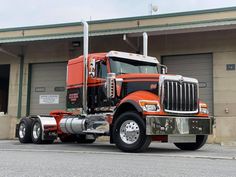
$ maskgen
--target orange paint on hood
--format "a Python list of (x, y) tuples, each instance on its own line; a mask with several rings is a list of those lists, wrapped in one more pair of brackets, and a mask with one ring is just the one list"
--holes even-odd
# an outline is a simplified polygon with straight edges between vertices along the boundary
[(126, 101), (127, 100), (132, 100), (139, 104), (139, 100), (155, 100), (159, 101), (160, 99), (158, 98), (160, 97), (150, 92), (146, 91), (137, 91), (135, 92), (134, 92), (126, 96), (121, 102), (122, 103)]

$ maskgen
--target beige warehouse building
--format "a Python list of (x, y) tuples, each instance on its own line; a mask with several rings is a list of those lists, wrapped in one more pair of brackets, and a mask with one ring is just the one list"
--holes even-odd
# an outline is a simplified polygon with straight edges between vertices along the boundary
[[(142, 32), (147, 32), (149, 36), (149, 55), (159, 58), (162, 63), (168, 66), (170, 73), (183, 75), (198, 78), (200, 85), (200, 98), (209, 105), (210, 114), (214, 116), (216, 124), (214, 134), (210, 139), (211, 142), (220, 143), (232, 143), (236, 142), (236, 74), (235, 66), (236, 62), (236, 7), (227, 8), (149, 16), (127, 18), (107, 20), (93, 21), (89, 22), (90, 28), (90, 52), (106, 52), (112, 50), (117, 50), (129, 52), (138, 52), (142, 51)], [(8, 139), (14, 137), (15, 125), (18, 118), (33, 114), (48, 114), (50, 110), (57, 109), (66, 109), (66, 91), (65, 87), (66, 75), (66, 62), (70, 59), (82, 54), (82, 27), (80, 23), (63, 24), (5, 29), (0, 29), (0, 139)], [(43, 95), (56, 96), (60, 99), (53, 104), (49, 105), (40, 104), (40, 99)], [(126, 40), (123, 39), (125, 34)]]

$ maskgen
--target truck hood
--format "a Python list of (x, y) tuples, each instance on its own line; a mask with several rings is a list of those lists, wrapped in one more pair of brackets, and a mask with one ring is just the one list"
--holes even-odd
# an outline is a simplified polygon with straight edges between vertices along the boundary
[(130, 81), (135, 80), (133, 81), (138, 81), (138, 80), (142, 81), (145, 80), (149, 80), (158, 81), (161, 74), (145, 74), (139, 73), (135, 74), (131, 73), (133, 74), (122, 74), (117, 76), (116, 78), (120, 78), (124, 80), (125, 81), (129, 80)]
[(198, 80), (194, 78), (187, 77), (183, 77), (182, 75), (163, 74), (148, 74), (139, 73), (135, 74), (125, 74), (119, 75), (115, 78), (120, 78), (124, 80), (124, 82), (135, 81), (159, 81), (161, 82), (166, 79), (168, 80), (183, 81), (187, 82), (198, 83)]

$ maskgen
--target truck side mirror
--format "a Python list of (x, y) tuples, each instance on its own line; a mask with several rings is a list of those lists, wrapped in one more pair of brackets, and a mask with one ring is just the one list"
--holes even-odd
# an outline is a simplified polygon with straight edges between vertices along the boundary
[(167, 66), (163, 65), (159, 65), (161, 66), (161, 74), (167, 74), (168, 68), (167, 70)]
[(109, 73), (108, 72), (106, 81), (107, 93), (107, 97), (110, 98), (115, 98), (115, 94), (116, 90), (115, 82), (116, 74), (114, 73)]
[(160, 69), (162, 69), (162, 74), (166, 74), (166, 69), (164, 67)]
[(93, 57), (93, 59), (91, 59), (89, 66), (89, 75), (92, 79), (93, 78), (95, 77), (96, 69), (96, 61)]

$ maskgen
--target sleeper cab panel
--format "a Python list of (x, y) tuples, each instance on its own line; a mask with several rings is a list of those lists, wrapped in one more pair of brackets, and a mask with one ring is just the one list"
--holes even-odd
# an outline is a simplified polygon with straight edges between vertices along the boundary
[(70, 88), (81, 86), (83, 82), (83, 57), (80, 57), (69, 61), (68, 63), (67, 80), (67, 86), (68, 90)]

